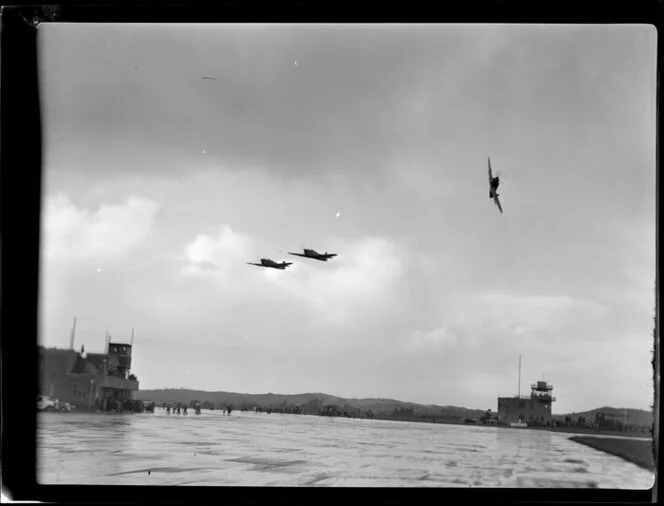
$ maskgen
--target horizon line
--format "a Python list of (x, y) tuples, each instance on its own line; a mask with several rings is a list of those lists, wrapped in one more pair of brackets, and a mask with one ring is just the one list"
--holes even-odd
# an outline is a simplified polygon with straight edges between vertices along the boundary
[[(404, 401), (399, 399), (386, 397), (346, 397), (338, 395), (321, 392), (306, 392), (291, 394), (269, 392), (263, 393), (234, 392), (222, 390), (208, 390), (180, 387), (165, 387), (161, 388), (154, 388), (139, 390), (144, 392), (148, 391), (167, 390), (181, 390), (196, 391), (208, 393), (218, 393), (220, 392), (239, 395), (250, 395), (254, 396), (269, 395), (291, 396), (306, 395), (323, 395), (340, 398), (346, 400), (382, 400), (393, 401), (408, 404), (414, 404), (422, 406), (449, 407), (480, 411), (487, 411), (487, 409), (481, 408), (471, 408), (464, 406), (437, 404), (432, 403), (426, 404), (413, 401)], [(606, 408), (620, 410), (627, 410), (642, 411), (652, 413), (653, 409), (641, 408), (617, 407), (605, 405), (600, 407), (571, 411), (563, 414), (572, 414), (598, 410)]]

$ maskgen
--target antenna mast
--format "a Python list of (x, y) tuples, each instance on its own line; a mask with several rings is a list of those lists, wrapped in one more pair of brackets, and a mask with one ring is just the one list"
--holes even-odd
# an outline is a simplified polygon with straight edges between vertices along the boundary
[(132, 331), (130, 344), (133, 348), (134, 336), (134, 328), (132, 328)]
[(519, 356), (519, 366), (518, 385), (518, 397), (520, 397), (520, 390), (521, 372), (521, 356)]
[(75, 333), (77, 317), (74, 317), (73, 325), (70, 336), (70, 349), (73, 350), (74, 348)]

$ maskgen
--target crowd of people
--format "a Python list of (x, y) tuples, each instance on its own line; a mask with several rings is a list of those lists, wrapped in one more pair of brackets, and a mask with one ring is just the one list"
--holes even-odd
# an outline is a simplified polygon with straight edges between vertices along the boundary
[[(183, 415), (188, 415), (188, 407), (186, 403), (176, 402), (178, 403), (169, 403), (163, 402), (162, 407), (168, 415), (172, 414)], [(202, 405), (200, 402), (196, 402), (193, 406), (194, 411), (197, 416), (201, 414)], [(231, 406), (227, 406), (226, 409), (222, 409), (222, 415), (230, 416), (233, 408)]]

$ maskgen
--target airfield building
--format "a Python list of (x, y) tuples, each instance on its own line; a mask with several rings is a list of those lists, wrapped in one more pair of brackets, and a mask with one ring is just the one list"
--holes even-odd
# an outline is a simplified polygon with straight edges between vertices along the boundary
[(108, 340), (106, 353), (85, 353), (83, 347), (80, 352), (71, 349), (45, 348), (40, 346), (38, 350), (40, 367), (39, 394), (46, 395), (56, 398), (62, 403), (69, 403), (78, 409), (93, 410), (109, 410), (130, 401), (140, 385), (135, 375), (130, 373), (132, 344), (115, 343)]
[(502, 423), (511, 423), (515, 422), (536, 423), (544, 425), (551, 425), (552, 421), (552, 404), (556, 399), (552, 396), (553, 386), (544, 381), (539, 381), (531, 386), (531, 396), (502, 397), (498, 397), (498, 420)]

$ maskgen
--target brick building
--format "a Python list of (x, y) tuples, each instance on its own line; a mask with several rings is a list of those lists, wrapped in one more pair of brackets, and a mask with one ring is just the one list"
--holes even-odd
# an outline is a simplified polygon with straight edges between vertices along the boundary
[(531, 386), (531, 392), (530, 396), (502, 397), (498, 398), (498, 418), (499, 422), (508, 423), (520, 422), (531, 423), (536, 423), (544, 425), (550, 425), (552, 421), (552, 404), (556, 399), (552, 395), (553, 386), (544, 381), (539, 381)]
[(107, 342), (107, 353), (85, 353), (83, 347), (80, 353), (72, 349), (63, 349), (39, 347), (40, 375), (39, 393), (57, 398), (61, 402), (68, 402), (78, 409), (109, 410), (132, 399), (139, 386), (137, 378), (131, 372), (131, 344)]

